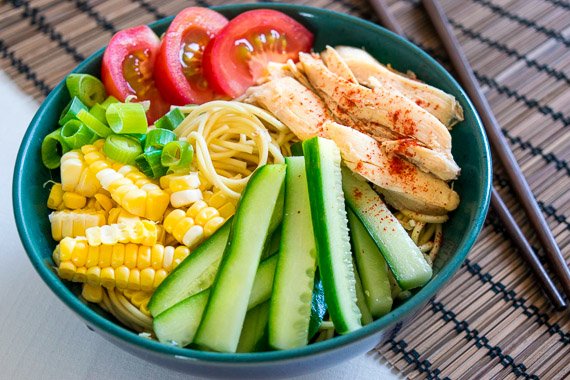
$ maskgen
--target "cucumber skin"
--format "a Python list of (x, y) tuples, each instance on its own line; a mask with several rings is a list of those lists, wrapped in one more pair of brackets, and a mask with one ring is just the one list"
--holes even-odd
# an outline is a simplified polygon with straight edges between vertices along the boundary
[(313, 289), (313, 294), (311, 302), (311, 313), (309, 325), (308, 338), (310, 340), (316, 335), (322, 323), (325, 314), (327, 310), (327, 305), (325, 301), (324, 291), (321, 279), (320, 278), (319, 271), (315, 271), (315, 277)]
[(248, 311), (246, 315), (236, 352), (240, 353), (266, 351), (268, 343), (268, 333), (267, 328), (269, 316), (270, 302), (265, 302)]
[(391, 310), (393, 302), (387, 264), (384, 258), (363, 224), (349, 207), (348, 212), (349, 223), (356, 265), (357, 270), (360, 276), (362, 287), (368, 308), (373, 318), (378, 318), (386, 314)]
[(361, 322), (363, 326), (368, 324), (372, 322), (373, 320), (372, 316), (367, 304), (360, 277), (355, 264), (353, 260), (353, 262), (355, 279), (356, 281), (355, 285), (357, 297), (357, 304), (360, 310), (361, 314)]
[[(320, 141), (327, 139), (315, 137), (303, 142), (303, 151), (305, 159), (314, 232), (317, 250), (318, 265), (329, 313), (337, 331), (341, 334), (347, 333), (362, 327), (360, 320), (361, 316), (356, 301), (357, 300), (354, 275), (351, 259), (342, 263), (334, 263), (331, 253), (334, 248), (327, 226), (328, 219), (326, 215), (327, 206), (323, 197), (324, 193), (332, 190), (323, 188), (321, 171), (322, 167), (320, 156)], [(351, 300), (342, 304), (343, 300), (337, 297), (338, 291), (335, 282), (335, 268), (339, 265), (346, 265), (347, 275), (353, 277), (348, 279), (348, 289), (341, 289), (348, 292)], [(340, 233), (346, 234), (346, 241), (350, 250), (348, 227)], [(344, 200), (338, 211), (344, 213)], [(346, 215), (344, 216), (345, 221), (347, 225)]]
[[(210, 294), (209, 288), (199, 293), (185, 299), (161, 313), (153, 321), (153, 327), (160, 342), (172, 344), (172, 336), (164, 337), (168, 335), (172, 335), (169, 330), (169, 323), (184, 328), (182, 340), (174, 342), (177, 346), (184, 347), (192, 342), (201, 320)], [(257, 271), (253, 286), (254, 288), (248, 302), (248, 311), (264, 303), (270, 299), (277, 260), (277, 256), (274, 255), (261, 262)]]
[[(193, 252), (186, 258), (166, 277), (153, 294), (148, 304), (148, 309), (154, 317), (184, 299), (210, 287), (222, 257), (223, 251), (226, 245), (229, 235), (232, 221), (230, 217), (210, 238), (205, 241)], [(212, 254), (210, 265), (203, 270), (195, 279), (192, 287), (187, 287), (183, 292), (179, 292), (175, 298), (172, 294), (178, 282), (185, 282), (183, 278), (188, 270), (192, 270), (196, 262)], [(209, 270), (213, 272), (212, 278), (199, 279)], [(211, 252), (215, 248), (222, 243), (220, 252)], [(188, 286), (188, 284), (183, 285)]]
[(270, 306), (268, 330), (269, 334), (269, 343), (273, 348), (283, 350), (307, 345), (311, 311), (311, 303), (316, 265), (316, 253), (305, 170), (305, 160), (301, 157), (286, 157), (287, 170), (285, 180), (285, 202), (281, 234), (281, 243)]
[[(241, 295), (238, 293), (237, 297), (224, 297), (223, 293), (231, 293), (236, 291), (234, 286), (229, 286), (236, 278), (240, 278), (241, 289), (244, 293), (241, 296), (249, 298), (253, 285), (254, 277), (253, 273), (236, 272), (232, 265), (241, 260), (236, 259), (236, 252), (244, 255), (243, 251), (240, 252), (236, 236), (241, 234), (245, 224), (242, 220), (253, 209), (260, 207), (258, 198), (252, 201), (249, 194), (257, 190), (257, 182), (266, 180), (265, 176), (276, 176), (277, 193), (274, 199), (268, 200), (275, 203), (266, 205), (272, 208), (272, 214), (268, 221), (266, 226), (260, 225), (260, 221), (256, 220), (257, 234), (264, 234), (261, 243), (256, 251), (247, 253), (247, 258), (252, 260), (249, 266), (243, 263), (247, 270), (257, 270), (262, 252), (270, 236), (281, 222), (284, 191), (284, 181), (286, 166), (282, 164), (272, 164), (258, 168), (251, 177), (241, 197), (233, 220), (227, 245), (222, 258), (201, 323), (196, 334), (195, 343), (206, 348), (222, 352), (235, 352), (247, 310), (247, 303), (234, 299)], [(234, 301), (233, 305), (229, 305), (229, 300)], [(231, 319), (225, 318), (231, 313)], [(224, 323), (217, 323), (223, 318)], [(251, 203), (258, 202), (257, 206)], [(240, 243), (244, 244), (243, 237)], [(267, 197), (263, 200), (268, 201)]]
[[(432, 269), (417, 246), (390, 211), (389, 211), (380, 197), (366, 182), (358, 178), (348, 169), (343, 166), (343, 188), (346, 200), (352, 210), (368, 231), (385, 259), (399, 285), (403, 290), (407, 290), (423, 286), (432, 278)], [(364, 205), (365, 201), (363, 198), (376, 198), (373, 204), (374, 210), (368, 205)], [(374, 229), (374, 222), (388, 224), (390, 225)], [(395, 237), (402, 245), (394, 246)], [(393, 230), (390, 234), (384, 233), (387, 229)], [(360, 194), (358, 198), (354, 195), (355, 190)], [(373, 215), (369, 215), (372, 211)], [(402, 260), (406, 260), (405, 264)]]

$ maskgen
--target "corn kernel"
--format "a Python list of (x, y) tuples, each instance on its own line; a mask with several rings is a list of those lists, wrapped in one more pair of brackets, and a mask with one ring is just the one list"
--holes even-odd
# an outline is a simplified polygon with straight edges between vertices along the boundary
[(163, 268), (169, 272), (172, 268), (173, 259), (174, 253), (175, 248), (172, 246), (166, 246), (164, 250), (164, 255)]
[(102, 208), (103, 209), (107, 212), (112, 209), (114, 205), (112, 199), (108, 196), (104, 194), (98, 193), (94, 195), (94, 196), (97, 201)]
[[(204, 231), (202, 226), (198, 225), (194, 225), (188, 229), (181, 240), (184, 245), (188, 247), (193, 247), (200, 243), (202, 240), (204, 236)], [(191, 218), (186, 218), (189, 219)]]
[(197, 201), (187, 210), (186, 215), (190, 217), (195, 218), (200, 211), (205, 208), (208, 207), (207, 203), (204, 201)]
[(218, 209), (220, 216), (221, 216), (226, 219), (227, 219), (233, 215), (235, 214), (235, 206), (233, 203), (229, 202), (228, 202)]
[(87, 201), (86, 197), (76, 193), (72, 192), (64, 192), (63, 197), (63, 202), (66, 208), (73, 209), (79, 209), (85, 207)]
[(109, 267), (106, 267), (101, 270), (101, 286), (108, 287), (106, 288), (111, 288), (115, 286), (116, 281), (115, 280), (115, 273), (114, 269)]
[(201, 210), (200, 211), (195, 218), (195, 222), (200, 225), (204, 226), (209, 220), (215, 217), (219, 216), (219, 214), (218, 210), (212, 207), (206, 207)]
[(99, 256), (99, 266), (102, 268), (110, 267), (111, 265), (112, 252), (113, 248), (112, 246), (104, 245), (103, 245), (98, 248), (100, 249)]
[(172, 232), (172, 235), (181, 243), (184, 237), (184, 236), (190, 228), (194, 226), (194, 224), (195, 224), (193, 219), (189, 217), (186, 217), (181, 220), (177, 224)]
[(164, 256), (164, 246), (160, 245), (156, 245), (152, 247), (151, 252), (151, 266), (156, 270), (162, 268)]
[(51, 209), (56, 210), (62, 205), (63, 201), (63, 191), (61, 183), (56, 183), (51, 188), (47, 203), (47, 207)]
[(71, 260), (75, 266), (80, 267), (84, 266), (87, 260), (87, 253), (89, 248), (86, 241), (82, 240), (78, 240), (74, 248)]
[(216, 231), (224, 224), (225, 220), (222, 216), (218, 216), (209, 220), (204, 226), (204, 233), (205, 237), (209, 237), (210, 236)]
[(153, 285), (155, 289), (156, 289), (167, 276), (168, 274), (166, 270), (164, 269), (160, 269), (155, 271), (155, 276)]
[(117, 268), (123, 265), (124, 264), (125, 256), (125, 245), (121, 244), (117, 244), (113, 246), (112, 254), (111, 265), (113, 268)]
[(99, 250), (97, 247), (89, 246), (89, 248), (87, 258), (85, 265), (88, 268), (90, 268), (98, 265), (99, 259)]
[(98, 265), (94, 267), (88, 268), (87, 273), (87, 278), (86, 280), (89, 285), (94, 286), (100, 286), (101, 282), (101, 269)]
[(134, 244), (126, 244), (125, 247), (125, 254), (124, 265), (131, 269), (135, 268), (137, 264), (138, 245)]
[(86, 284), (83, 285), (82, 292), (82, 296), (86, 301), (96, 303), (102, 302), (103, 298), (103, 291), (102, 287), (98, 286), (93, 286), (86, 283)]
[(155, 270), (152, 268), (145, 268), (140, 271), (140, 284), (141, 290), (146, 291), (152, 291), (153, 289), (153, 282), (155, 274)]
[(173, 210), (172, 212), (168, 214), (164, 220), (163, 226), (168, 233), (171, 233), (181, 220), (185, 217), (186, 213), (184, 211), (180, 210)]
[(136, 268), (130, 270), (129, 278), (128, 282), (127, 289), (136, 290), (140, 290), (140, 285), (141, 287), (140, 280), (140, 271)]
[(73, 277), (75, 273), (77, 268), (75, 266), (71, 261), (62, 261), (58, 268), (58, 276), (65, 280), (71, 280)]
[(141, 270), (145, 268), (148, 268), (151, 264), (151, 247), (140, 245), (138, 251), (137, 264), (137, 268)]
[(73, 282), (82, 282), (82, 283), (86, 282), (86, 274), (87, 268), (83, 267), (78, 267), (72, 279)]
[(130, 276), (130, 269), (123, 265), (115, 269), (116, 287), (120, 289), (124, 289), (128, 287), (129, 280)]

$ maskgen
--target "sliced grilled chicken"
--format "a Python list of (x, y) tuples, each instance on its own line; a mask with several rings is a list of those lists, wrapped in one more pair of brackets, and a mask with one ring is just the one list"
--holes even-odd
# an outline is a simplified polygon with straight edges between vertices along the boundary
[(392, 140), (408, 137), (416, 140), (427, 147), (443, 153), (451, 159), (451, 137), (448, 130), (439, 120), (399, 92), (384, 87), (372, 89), (348, 81), (338, 76), (328, 69), (322, 61), (307, 54), (300, 53), (300, 61), (303, 65), (304, 71), (314, 89), (318, 92), (335, 115), (344, 114), (349, 115), (357, 124), (361, 121), (366, 133), (386, 139), (384, 128), (380, 129), (382, 133), (378, 134), (379, 126), (391, 130), (396, 136)]
[[(359, 83), (372, 88), (376, 87), (378, 83), (391, 85), (420, 106), (440, 120), (443, 124), (450, 128), (457, 123), (463, 120), (463, 109), (453, 96), (439, 89), (421, 82), (409, 78), (393, 71), (384, 66), (364, 50), (352, 47), (344, 46), (337, 46), (335, 49), (337, 53), (350, 69)], [(370, 81), (371, 77), (375, 78), (377, 82)]]
[(447, 183), (419, 170), (416, 166), (382, 149), (381, 144), (369, 136), (353, 129), (334, 122), (326, 121), (323, 126), (324, 133), (336, 143), (340, 150), (344, 162), (352, 171), (360, 175), (377, 186), (379, 191), (384, 194), (387, 202), (399, 209), (406, 209), (421, 213), (435, 215), (442, 215), (457, 208), (459, 201), (459, 195), (451, 189)]
[(243, 101), (255, 104), (269, 111), (289, 128), (301, 141), (318, 135), (323, 136), (322, 124), (328, 120), (333, 120), (332, 116), (320, 98), (313, 92), (291, 77), (285, 77), (274, 79), (260, 86), (252, 87), (247, 90)]
[(380, 143), (386, 152), (395, 154), (409, 161), (415, 165), (421, 170), (427, 173), (431, 173), (437, 177), (445, 181), (453, 180), (457, 178), (460, 172), (460, 168), (454, 161), (449, 159), (446, 155), (424, 147), (419, 145), (414, 139), (404, 139), (393, 141), (387, 141)]
[(350, 82), (354, 83), (358, 83), (357, 79), (347, 64), (343, 60), (339, 55), (336, 50), (329, 46), (327, 46), (325, 51), (321, 52), (320, 55), (327, 68), (340, 77)]

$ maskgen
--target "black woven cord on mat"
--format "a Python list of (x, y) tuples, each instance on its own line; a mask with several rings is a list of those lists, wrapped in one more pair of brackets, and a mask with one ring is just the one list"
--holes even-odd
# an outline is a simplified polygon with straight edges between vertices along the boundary
[(407, 349), (408, 343), (403, 339), (396, 340), (391, 337), (386, 343), (394, 353), (401, 355), (407, 363), (412, 365), (415, 370), (427, 375), (426, 379), (431, 380), (450, 380), (448, 377), (440, 378), (441, 371), (439, 368), (434, 368), (431, 362), (428, 359), (420, 360), (421, 354), (413, 348), (409, 350)]
[(92, 18), (94, 19), (97, 24), (104, 29), (109, 31), (115, 33), (119, 30), (115, 26), (99, 13), (95, 11), (88, 1), (82, 0), (74, 0), (73, 2), (80, 11), (84, 12)]
[(44, 96), (47, 96), (51, 91), (53, 89), (42, 80), (38, 78), (37, 74), (26, 64), (24, 63), (22, 59), (16, 57), (14, 53), (9, 50), (4, 40), (0, 39), (0, 54), (2, 58), (7, 58), (12, 66), (20, 73), (24, 75), (26, 79), (32, 81), (35, 86), (39, 89)]
[(570, 2), (567, 2), (563, 0), (544, 0), (544, 1), (552, 4), (559, 7), (570, 10)]
[(72, 56), (75, 61), (80, 62), (86, 58), (81, 54), (58, 32), (54, 28), (50, 23), (46, 22), (45, 16), (40, 15), (40, 9), (38, 8), (32, 7), (28, 1), (20, 0), (11, 0), (10, 3), (16, 8), (24, 7), (24, 10), (22, 14), (22, 18), (28, 18), (31, 25), (36, 27), (40, 31), (48, 36), (52, 41), (56, 42), (59, 46), (65, 50), (65, 52)]
[(493, 359), (498, 357), (501, 365), (506, 368), (510, 368), (513, 373), (518, 377), (522, 376), (526, 379), (538, 380), (539, 379), (536, 375), (527, 373), (527, 369), (525, 365), (521, 363), (517, 364), (513, 358), (509, 355), (504, 353), (504, 349), (503, 349), (497, 345), (491, 345), (487, 337), (476, 329), (471, 329), (468, 322), (464, 320), (458, 320), (456, 314), (451, 310), (447, 310), (441, 302), (430, 300), (431, 309), (434, 314), (441, 313), (441, 319), (447, 323), (449, 322), (453, 323), (457, 333), (464, 333), (464, 338), (468, 341), (474, 341), (475, 346), (479, 349), (483, 348), (487, 350), (487, 356)]
[(495, 14), (508, 19), (516, 22), (535, 31), (543, 34), (555, 40), (564, 44), (565, 46), (570, 47), (570, 40), (564, 37), (559, 31), (552, 29), (546, 27), (538, 24), (534, 21), (528, 19), (524, 17), (514, 14), (502, 7), (487, 0), (472, 0), (473, 2), (488, 8)]
[(155, 18), (157, 20), (167, 17), (167, 15), (162, 13), (155, 7), (146, 1), (144, 0), (131, 0), (134, 2), (140, 5), (143, 9), (152, 14)]

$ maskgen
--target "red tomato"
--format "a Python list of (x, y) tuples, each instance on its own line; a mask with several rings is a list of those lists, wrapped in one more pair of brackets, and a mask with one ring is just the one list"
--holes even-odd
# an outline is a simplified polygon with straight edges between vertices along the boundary
[(312, 33), (296, 21), (283, 13), (272, 10), (262, 9), (245, 12), (233, 19), (211, 42), (205, 51), (203, 64), (206, 77), (215, 91), (235, 98), (244, 93), (247, 88), (254, 84), (256, 80), (266, 74), (266, 68), (268, 61), (285, 62), (289, 59), (297, 60), (299, 51), (307, 52), (311, 49), (314, 38)]
[(156, 57), (160, 48), (160, 40), (148, 26), (138, 26), (120, 31), (113, 36), (103, 55), (101, 78), (109, 95), (116, 97), (119, 101), (124, 101), (130, 95), (136, 95), (138, 101), (150, 100), (150, 108), (147, 112), (147, 119), (152, 123), (167, 112), (170, 106), (162, 97), (156, 87), (153, 76), (153, 70)]
[(183, 10), (175, 17), (165, 34), (155, 65), (154, 74), (157, 87), (166, 100), (176, 105), (199, 104), (212, 100), (215, 94), (203, 75), (202, 66), (202, 58), (205, 47), (210, 41), (229, 21), (220, 14), (207, 8), (191, 7)]

